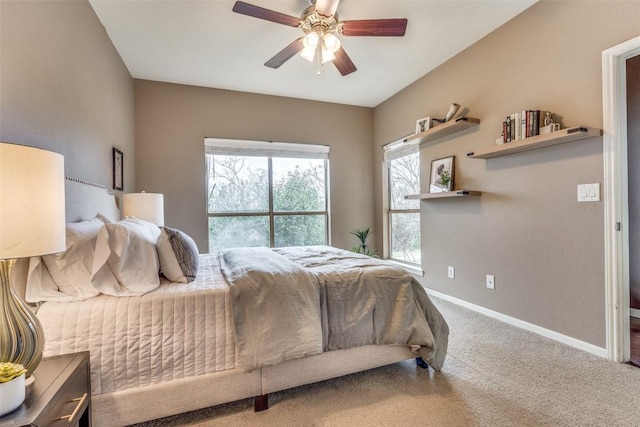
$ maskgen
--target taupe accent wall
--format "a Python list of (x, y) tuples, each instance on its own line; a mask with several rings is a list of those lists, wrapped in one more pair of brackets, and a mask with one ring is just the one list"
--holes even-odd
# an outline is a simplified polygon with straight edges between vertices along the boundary
[(136, 189), (142, 191), (164, 193), (165, 207), (165, 224), (181, 229), (194, 237), (201, 253), (208, 251), (205, 175), (204, 141), (206, 137), (321, 144), (330, 145), (330, 204), (332, 245), (349, 249), (354, 242), (349, 230), (373, 224), (374, 212), (372, 175), (373, 155), (371, 148), (373, 137), (373, 110), (366, 108), (174, 84), (135, 80)]
[(134, 191), (134, 149), (133, 80), (90, 5), (87, 1), (11, 1), (1, 0), (0, 5), (0, 140), (47, 149), (60, 153), (65, 156), (65, 173), (70, 176), (112, 187), (112, 146), (118, 147), (124, 154), (124, 191)]
[(627, 60), (626, 69), (627, 91), (627, 129), (628, 185), (629, 227), (629, 257), (630, 307), (640, 310), (640, 264), (638, 260), (640, 256), (640, 130), (640, 55)]
[[(466, 115), (482, 120), (479, 127), (459, 137), (451, 138), (421, 149), (422, 191), (427, 191), (427, 176), (431, 159), (455, 155), (455, 187), (483, 191), (481, 198), (421, 202), (422, 238), (422, 259), (425, 275), (418, 279), (428, 288), (554, 331), (602, 348), (605, 344), (604, 231), (603, 202), (577, 203), (577, 184), (603, 182), (602, 137), (489, 160), (468, 159), (466, 153), (494, 144), (506, 115), (528, 108), (553, 111), (564, 127), (583, 125), (602, 128), (602, 51), (639, 35), (640, 2), (553, 2), (543, 0), (377, 107), (374, 112), (376, 207), (376, 228), (382, 227), (381, 146), (413, 131), (416, 119), (427, 116), (443, 117), (452, 101), (467, 109)], [(495, 291), (485, 287), (485, 274), (495, 274)], [(447, 266), (455, 266), (456, 279), (447, 279)]]

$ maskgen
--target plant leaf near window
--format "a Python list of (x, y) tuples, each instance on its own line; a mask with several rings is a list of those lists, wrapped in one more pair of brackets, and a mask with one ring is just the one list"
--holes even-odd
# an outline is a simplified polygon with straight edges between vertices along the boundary
[(371, 257), (378, 257), (376, 251), (369, 249), (366, 242), (368, 237), (371, 232), (369, 227), (361, 228), (357, 228), (349, 232), (353, 235), (358, 239), (358, 244), (354, 244), (351, 249), (352, 252), (361, 253)]

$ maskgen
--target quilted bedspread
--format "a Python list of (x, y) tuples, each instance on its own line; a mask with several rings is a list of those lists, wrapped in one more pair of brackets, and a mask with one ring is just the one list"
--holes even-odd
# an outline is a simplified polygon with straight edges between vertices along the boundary
[(84, 301), (43, 303), (37, 313), (45, 332), (44, 357), (80, 351), (90, 351), (92, 395), (100, 394), (231, 369), (235, 367), (236, 358), (235, 344), (229, 300), (228, 286), (221, 275), (216, 255), (200, 255), (200, 267), (196, 280), (188, 284), (163, 281), (158, 289), (141, 296), (129, 297), (98, 296)]

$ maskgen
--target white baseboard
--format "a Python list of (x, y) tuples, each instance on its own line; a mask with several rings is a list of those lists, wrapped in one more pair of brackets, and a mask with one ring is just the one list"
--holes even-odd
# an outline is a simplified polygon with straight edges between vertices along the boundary
[(585, 342), (559, 333), (536, 325), (489, 309), (430, 289), (426, 289), (427, 293), (434, 296), (479, 313), (506, 323), (535, 333), (545, 337), (587, 352), (603, 358), (607, 358), (608, 354), (606, 349)]

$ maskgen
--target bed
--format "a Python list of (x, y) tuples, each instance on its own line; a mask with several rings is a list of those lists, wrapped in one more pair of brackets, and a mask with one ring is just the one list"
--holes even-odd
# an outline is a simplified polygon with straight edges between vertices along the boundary
[[(242, 248), (218, 254), (198, 254), (197, 275), (175, 283), (162, 277), (155, 289), (114, 296), (109, 288), (71, 300), (50, 301), (38, 304), (37, 313), (45, 331), (45, 356), (90, 350), (92, 390), (92, 418), (95, 426), (122, 426), (252, 397), (257, 411), (267, 409), (269, 393), (410, 359), (425, 360), (438, 371), (444, 362), (447, 346), (448, 326), (419, 284), (402, 270), (386, 262), (325, 246), (274, 249), (262, 248)], [(114, 197), (103, 188), (74, 180), (67, 180), (67, 222), (95, 221), (96, 214), (105, 222), (119, 221)], [(29, 296), (29, 289), (25, 290), (26, 276), (34, 274), (33, 262), (21, 260), (14, 272), (19, 293)], [(97, 243), (93, 262), (100, 257)]]

